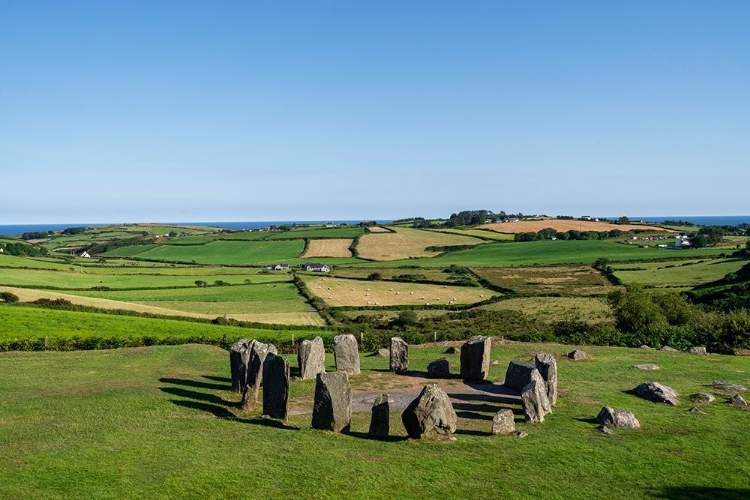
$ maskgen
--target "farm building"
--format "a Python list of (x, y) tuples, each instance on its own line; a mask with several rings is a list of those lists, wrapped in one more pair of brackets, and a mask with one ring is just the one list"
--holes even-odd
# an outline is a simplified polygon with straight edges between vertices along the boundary
[(79, 256), (83, 258), (89, 258), (92, 256), (85, 250), (81, 252)]
[(289, 264), (285, 264), (281, 263), (283, 264), (273, 264), (266, 267), (265, 269), (271, 271), (271, 270), (278, 271), (282, 271), (289, 270)]
[(319, 263), (306, 263), (301, 265), (301, 269), (305, 271), (323, 272), (328, 273), (332, 270), (328, 265)]

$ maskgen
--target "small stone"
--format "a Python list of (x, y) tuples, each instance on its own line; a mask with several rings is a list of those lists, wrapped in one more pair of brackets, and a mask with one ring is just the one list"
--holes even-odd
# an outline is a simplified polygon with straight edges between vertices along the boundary
[(687, 352), (690, 353), (695, 354), (704, 355), (708, 354), (706, 348), (707, 347), (697, 346), (692, 346), (688, 348)]
[(691, 407), (688, 411), (689, 413), (698, 414), (704, 414), (706, 413), (696, 407)]
[(371, 357), (390, 357), (390, 353), (389, 349), (383, 348), (381, 348), (369, 355)]
[(390, 339), (391, 350), (390, 348), (390, 370), (398, 374), (405, 374), (408, 370), (408, 345), (401, 337), (394, 337)]
[(653, 364), (638, 364), (636, 365), (632, 365), (631, 367), (632, 369), (643, 370), (658, 370), (661, 368), (657, 365)]
[(494, 366), (499, 365), (499, 361), (497, 360), (491, 360), (490, 363), (491, 366)]
[(515, 433), (515, 437), (520, 438), (524, 438), (528, 436), (528, 435), (526, 432), (522, 431), (518, 431)]
[(418, 397), (411, 402), (402, 414), (402, 422), (408, 434), (412, 438), (428, 439), (433, 438), (448, 437), (455, 432), (457, 423), (457, 416), (448, 396), (436, 383), (425, 386)]
[(515, 424), (513, 411), (509, 409), (504, 409), (497, 412), (493, 418), (492, 434), (496, 435), (500, 434), (507, 435), (515, 432)]
[(597, 416), (597, 421), (603, 426), (608, 426), (618, 428), (637, 429), (641, 427), (640, 423), (632, 413), (626, 410), (620, 409), (614, 409), (605, 405)]
[(602, 433), (607, 435), (611, 435), (614, 433), (613, 432), (610, 428), (605, 425), (599, 425), (598, 430)]
[(678, 352), (678, 350), (666, 345), (658, 349), (660, 351)]
[(735, 384), (724, 381), (713, 381), (711, 386), (712, 388), (724, 391), (734, 391), (741, 392), (747, 390), (745, 387)]
[(456, 347), (452, 346), (450, 347), (448, 347), (445, 352), (447, 354), (457, 354), (459, 351)]
[(698, 403), (708, 404), (714, 401), (715, 397), (711, 394), (707, 393), (698, 393), (690, 396), (691, 400), (692, 400)]
[(678, 398), (678, 393), (672, 388), (656, 382), (649, 382), (640, 385), (635, 388), (634, 391), (636, 395), (644, 399), (655, 402), (663, 402), (675, 406), (679, 404)]
[(742, 407), (746, 407), (749, 405), (748, 404), (740, 394), (736, 394), (731, 398), (731, 403), (736, 406)]
[(587, 360), (591, 360), (592, 358), (589, 354), (583, 351), (579, 350), (575, 350), (567, 354), (567, 357), (575, 361)]
[(645, 344), (640, 346), (641, 349), (651, 349), (651, 347), (647, 345), (646, 346)]
[(446, 357), (430, 362), (427, 366), (427, 371), (428, 377), (433, 378), (450, 378), (450, 362)]

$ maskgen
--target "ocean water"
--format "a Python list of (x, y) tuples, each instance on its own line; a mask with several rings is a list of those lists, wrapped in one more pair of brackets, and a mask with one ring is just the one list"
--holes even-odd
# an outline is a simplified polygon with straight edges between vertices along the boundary
[[(168, 222), (162, 223), (168, 225), (207, 226), (238, 230), (248, 230), (257, 229), (274, 225), (278, 226), (288, 224), (324, 224), (328, 223), (339, 224), (357, 224), (364, 221), (358, 220), (328, 220), (326, 221), (256, 221), (234, 222)], [(27, 232), (43, 232), (51, 230), (61, 230), (72, 227), (91, 226), (105, 226), (110, 224), (71, 223), (67, 224), (44, 224), (0, 225), (0, 235), (11, 236), (18, 236)], [(378, 223), (387, 223), (392, 222), (391, 220), (377, 220)]]
[[(661, 222), (665, 220), (677, 220), (690, 222), (697, 225), (707, 225), (705, 226), (716, 225), (720, 226), (727, 225), (736, 226), (743, 223), (750, 224), (750, 215), (743, 216), (690, 216), (644, 217), (629, 217), (631, 221), (657, 222)], [(610, 219), (616, 219), (619, 217), (611, 217)]]

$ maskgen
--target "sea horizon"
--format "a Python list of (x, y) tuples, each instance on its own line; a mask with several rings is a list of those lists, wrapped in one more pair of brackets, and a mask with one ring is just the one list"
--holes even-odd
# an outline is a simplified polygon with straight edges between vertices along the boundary
[[(151, 224), (185, 226), (205, 226), (237, 230), (254, 230), (275, 225), (275, 226), (297, 224), (357, 224), (361, 222), (374, 221), (381, 224), (393, 223), (393, 219), (357, 219), (353, 220), (291, 220), (269, 221), (201, 221), (177, 222), (173, 221), (163, 222), (122, 222), (100, 223), (72, 223), (0, 224), (0, 236), (19, 236), (27, 232), (38, 232), (62, 230), (67, 228), (84, 226), (91, 227), (131, 224)], [(750, 224), (750, 215), (739, 215), (723, 216), (716, 215), (712, 216), (638, 216), (628, 217), (633, 222), (643, 222), (684, 221), (699, 225), (725, 225), (736, 226), (743, 223)], [(599, 218), (611, 220), (616, 220), (620, 217), (612, 216)]]

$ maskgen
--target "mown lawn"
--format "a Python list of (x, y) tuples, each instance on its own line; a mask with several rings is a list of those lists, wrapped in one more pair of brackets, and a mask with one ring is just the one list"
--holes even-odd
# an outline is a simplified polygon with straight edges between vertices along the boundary
[[(287, 428), (259, 418), (260, 410), (244, 412), (237, 407), (238, 395), (229, 391), (228, 353), (218, 348), (194, 345), (85, 352), (1, 353), (0, 405), (0, 498), (18, 498), (554, 498), (746, 498), (750, 493), (750, 430), (747, 411), (726, 405), (724, 394), (704, 409), (706, 415), (689, 414), (687, 397), (675, 408), (644, 401), (624, 392), (652, 378), (675, 388), (683, 395), (708, 390), (705, 385), (718, 378), (749, 386), (750, 359), (611, 348), (587, 348), (595, 360), (576, 363), (561, 359), (568, 346), (512, 344), (494, 347), (492, 356), (501, 362), (490, 371), (493, 382), (502, 378), (509, 359), (527, 359), (532, 352), (549, 351), (559, 358), (560, 400), (552, 415), (542, 424), (524, 424), (516, 413), (517, 427), (529, 433), (525, 439), (489, 435), (492, 414), (501, 407), (519, 408), (500, 398), (459, 399), (457, 442), (448, 444), (406, 440), (399, 412), (391, 412), (391, 441), (366, 440), (369, 412), (355, 413), (350, 436), (310, 430), (310, 413), (291, 415)], [(387, 390), (412, 386), (429, 361), (443, 355), (444, 347), (410, 349), (410, 375), (396, 376), (388, 372), (386, 358), (363, 358), (363, 375), (351, 378), (355, 394), (362, 389)], [(616, 430), (614, 436), (601, 435), (592, 420), (604, 404), (633, 411), (644, 427), (637, 431)], [(291, 406), (310, 411), (314, 385), (313, 381), (291, 381)], [(630, 370), (630, 364), (655, 362), (663, 368), (658, 373)], [(455, 374), (458, 355), (449, 355)], [(460, 379), (453, 379), (460, 398)]]

